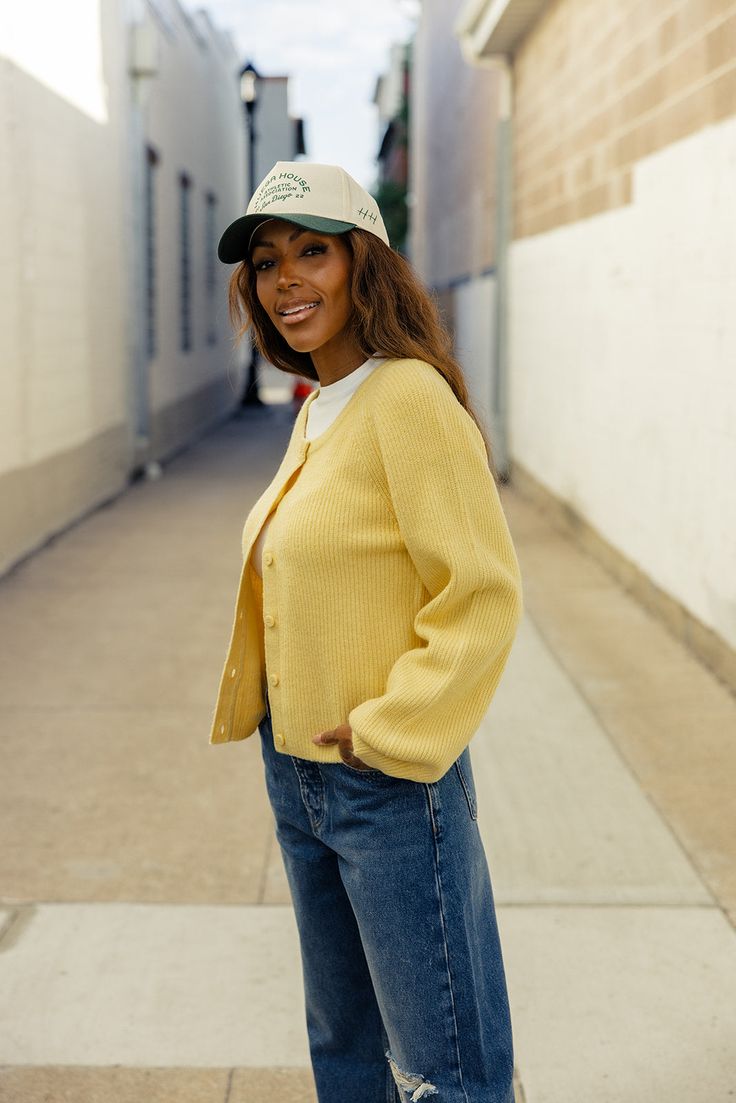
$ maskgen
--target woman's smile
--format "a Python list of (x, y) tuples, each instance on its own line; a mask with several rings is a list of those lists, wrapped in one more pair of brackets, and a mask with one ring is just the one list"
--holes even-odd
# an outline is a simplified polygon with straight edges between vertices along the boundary
[(287, 307), (279, 311), (283, 319), (285, 324), (290, 325), (303, 321), (320, 305), (316, 302), (301, 306), (295, 306)]

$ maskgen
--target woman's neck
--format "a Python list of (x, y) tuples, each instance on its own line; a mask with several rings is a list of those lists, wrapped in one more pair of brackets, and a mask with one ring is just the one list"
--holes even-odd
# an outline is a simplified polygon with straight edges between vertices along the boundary
[(327, 386), (350, 374), (364, 363), (368, 357), (359, 347), (352, 343), (348, 345), (343, 341), (333, 347), (333, 342), (328, 342), (318, 349), (311, 352), (312, 363), (318, 375), (320, 386)]

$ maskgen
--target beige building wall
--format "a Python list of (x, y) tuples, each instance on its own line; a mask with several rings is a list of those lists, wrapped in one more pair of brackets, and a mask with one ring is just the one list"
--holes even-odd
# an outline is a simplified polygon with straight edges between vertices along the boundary
[(514, 61), (514, 236), (521, 237), (545, 231), (631, 202), (632, 168), (641, 159), (733, 114), (736, 104), (736, 4), (731, 0), (588, 0), (554, 0), (523, 40)]
[(42, 31), (49, 49), (40, 47), (36, 7), (17, 5), (12, 16), (13, 34), (0, 42), (0, 515), (0, 571), (77, 516), (120, 489), (126, 481), (132, 446), (128, 421), (127, 245), (124, 221), (126, 112), (125, 29), (118, 4), (47, 5)]

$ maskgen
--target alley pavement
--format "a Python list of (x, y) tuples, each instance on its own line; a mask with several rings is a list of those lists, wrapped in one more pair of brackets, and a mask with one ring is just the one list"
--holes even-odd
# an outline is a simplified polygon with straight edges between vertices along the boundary
[[(163, 467), (161, 478), (139, 482), (25, 560), (1, 580), (0, 749), (0, 1102), (9, 1103), (315, 1103), (306, 1038), (297, 933), (263, 778), (259, 739), (210, 747), (209, 726), (228, 640), (240, 567), (240, 535), (245, 516), (279, 465), (296, 411), (286, 403), (248, 411), (217, 428)], [(509, 985), (516, 1047), (517, 1099), (532, 1103), (721, 1103), (736, 1099), (736, 702), (730, 693), (595, 562), (510, 487), (500, 491), (522, 566), (526, 610), (504, 677), (471, 747), (482, 833), (492, 876)]]

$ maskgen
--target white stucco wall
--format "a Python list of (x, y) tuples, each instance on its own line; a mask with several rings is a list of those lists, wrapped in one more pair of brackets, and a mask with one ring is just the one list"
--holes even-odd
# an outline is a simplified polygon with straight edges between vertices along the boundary
[[(242, 388), (243, 352), (233, 350), (226, 298), (228, 270), (216, 261), (215, 319), (218, 341), (211, 344), (205, 265), (208, 252), (214, 253), (218, 232), (244, 209), (244, 137), (237, 74), (239, 63), (230, 39), (215, 28), (202, 11), (189, 19), (174, 0), (70, 0), (63, 4), (16, 5), (0, 36), (0, 514), (0, 572), (124, 486), (145, 451), (147, 425), (153, 423), (158, 456), (181, 446), (238, 402)], [(143, 114), (162, 159), (157, 179), (157, 356), (150, 364), (144, 351), (145, 295), (143, 189), (146, 137)], [(179, 172), (193, 176), (191, 236), (193, 347), (187, 355), (179, 355)], [(148, 17), (158, 39), (159, 69), (148, 81), (148, 113), (142, 105), (130, 28)], [(211, 243), (205, 238), (206, 192), (218, 196), (217, 221)], [(157, 422), (147, 415), (163, 411)]]
[(736, 119), (731, 117), (642, 160), (635, 166), (631, 205), (511, 245), (510, 360), (510, 454), (555, 495), (571, 504), (597, 531), (725, 641), (736, 647), (736, 311)]
[(124, 86), (124, 36), (115, 5), (100, 6), (99, 0), (70, 0), (69, 4), (45, 6), (43, 34), (39, 39), (37, 7), (16, 5), (11, 22), (12, 34), (0, 42), (0, 397), (0, 474), (26, 467), (81, 444), (102, 431), (127, 421), (127, 353), (125, 335), (125, 265), (123, 191), (128, 181), (123, 162), (127, 104)]

